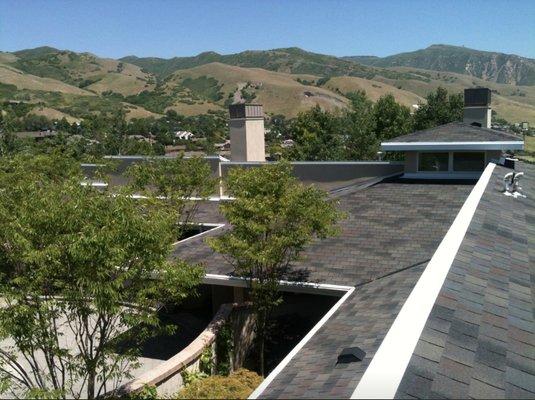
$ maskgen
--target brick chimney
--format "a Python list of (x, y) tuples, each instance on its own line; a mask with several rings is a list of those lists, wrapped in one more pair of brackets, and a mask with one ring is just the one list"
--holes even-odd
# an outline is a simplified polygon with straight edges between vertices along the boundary
[(262, 105), (256, 104), (234, 104), (229, 107), (230, 120), (229, 124), (230, 130), (231, 161), (265, 161), (264, 116)]
[(491, 105), (491, 91), (487, 88), (472, 88), (464, 90), (464, 111), (463, 122), (473, 125), (491, 129), (491, 117), (492, 113), (490, 105)]

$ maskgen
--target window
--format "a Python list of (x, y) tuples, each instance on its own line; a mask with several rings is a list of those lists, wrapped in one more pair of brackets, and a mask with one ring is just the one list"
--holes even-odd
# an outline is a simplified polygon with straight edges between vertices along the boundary
[(455, 152), (453, 155), (453, 171), (461, 171), (470, 172), (475, 171), (479, 172), (484, 170), (485, 164), (485, 154), (482, 152)]
[(418, 171), (441, 172), (447, 172), (449, 164), (449, 152), (432, 153), (422, 152), (419, 154)]

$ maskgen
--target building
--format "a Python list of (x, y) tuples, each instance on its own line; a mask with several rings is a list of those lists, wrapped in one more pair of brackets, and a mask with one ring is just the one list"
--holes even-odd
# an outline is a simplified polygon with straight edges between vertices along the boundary
[(489, 162), (498, 161), (504, 151), (515, 150), (522, 150), (524, 146), (523, 139), (513, 134), (491, 129), (491, 110), (490, 106), (491, 94), (490, 89), (465, 89), (465, 109), (463, 122), (455, 122), (397, 137), (381, 144), (381, 150), (386, 151), (397, 151), (405, 153), (405, 176), (419, 178), (443, 178), (454, 177), (458, 179), (473, 179), (479, 177)]
[[(280, 285), (283, 291), (336, 297), (334, 305), (271, 372), (250, 398), (535, 398), (535, 165), (506, 161), (501, 152), (522, 148), (522, 139), (486, 128), (489, 102), (480, 109), (466, 113), (481, 119), (450, 124), (397, 138), (383, 144), (383, 151), (403, 151), (406, 155), (405, 163), (389, 162), (317, 162), (293, 163), (295, 175), (304, 182), (325, 189), (347, 214), (337, 236), (313, 242)], [(172, 256), (205, 265), (204, 284), (211, 285), (214, 302), (243, 301), (246, 281), (233, 275), (233, 267), (205, 243), (205, 238), (220, 234), (230, 227), (218, 210), (219, 201), (232, 201), (221, 195), (199, 205), (196, 222), (213, 228), (175, 244)], [(224, 177), (230, 168), (263, 166), (260, 122), (247, 124), (249, 116), (257, 122), (261, 109), (244, 107), (231, 112), (231, 137), (232, 161), (213, 159), (213, 172)]]
[(194, 133), (193, 133), (189, 131), (178, 131), (176, 132), (175, 133), (175, 138), (183, 140), (190, 140), (195, 136)]

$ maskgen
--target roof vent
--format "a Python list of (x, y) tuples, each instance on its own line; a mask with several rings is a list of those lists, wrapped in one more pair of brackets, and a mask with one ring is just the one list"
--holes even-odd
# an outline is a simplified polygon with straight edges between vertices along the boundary
[(362, 361), (366, 355), (365, 351), (358, 347), (349, 347), (343, 349), (339, 355), (337, 360), (337, 364), (345, 364), (355, 362)]

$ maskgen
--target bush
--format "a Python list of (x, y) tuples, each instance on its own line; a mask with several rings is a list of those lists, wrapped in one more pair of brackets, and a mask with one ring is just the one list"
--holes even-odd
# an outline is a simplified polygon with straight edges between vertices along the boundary
[(240, 369), (228, 376), (213, 376), (203, 379), (195, 381), (179, 391), (176, 397), (178, 399), (246, 399), (261, 382), (262, 378), (254, 372), (244, 369)]

